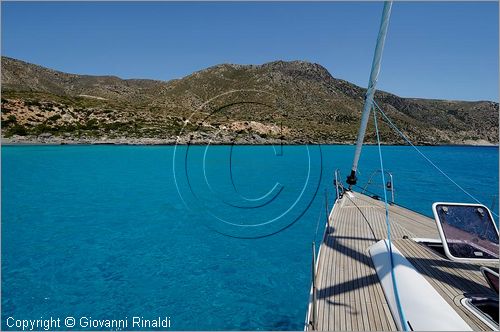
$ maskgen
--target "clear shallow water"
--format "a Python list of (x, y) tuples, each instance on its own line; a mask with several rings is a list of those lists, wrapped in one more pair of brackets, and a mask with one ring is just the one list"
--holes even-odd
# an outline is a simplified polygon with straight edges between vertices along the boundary
[[(222, 329), (301, 330), (306, 312), (310, 280), (311, 241), (321, 238), (322, 224), (316, 234), (318, 217), (324, 219), (324, 191), (328, 190), (331, 205), (334, 191), (331, 185), (334, 168), (341, 168), (345, 177), (350, 167), (354, 146), (285, 146), (282, 151), (266, 146), (237, 146), (232, 151), (228, 146), (180, 148), (174, 152), (174, 147), (92, 146), (26, 146), (22, 147), (2, 147), (2, 328), (7, 329), (5, 318), (33, 319), (50, 317), (83, 316), (99, 319), (119, 319), (136, 316), (153, 319), (159, 316), (170, 316), (172, 329)], [(408, 147), (383, 147), (385, 168), (393, 172), (397, 203), (430, 216), (433, 201), (472, 201)], [(498, 149), (478, 147), (421, 147), (422, 151), (472, 194), (489, 206), (493, 195), (498, 195)], [(372, 171), (379, 168), (377, 147), (365, 147), (360, 162), (360, 184), (364, 184)]]

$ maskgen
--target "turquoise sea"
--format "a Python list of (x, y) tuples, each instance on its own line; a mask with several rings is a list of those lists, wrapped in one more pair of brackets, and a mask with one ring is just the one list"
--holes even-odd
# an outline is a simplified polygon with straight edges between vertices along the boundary
[[(78, 324), (81, 317), (96, 319), (129, 319), (135, 316), (151, 319), (169, 317), (173, 330), (302, 330), (309, 296), (312, 241), (321, 239), (325, 218), (325, 191), (331, 209), (334, 193), (332, 183), (334, 170), (339, 167), (345, 179), (352, 161), (354, 146), (182, 146), (5, 146), (1, 148), (2, 172), (2, 269), (1, 298), (2, 330), (8, 330), (7, 319), (76, 318), (76, 329), (86, 329)], [(397, 203), (430, 216), (433, 201), (473, 201), (425, 162), (411, 147), (385, 146), (383, 150), (385, 168), (393, 173)], [(422, 151), (453, 179), (488, 206), (498, 199), (498, 147), (420, 147)], [(365, 146), (361, 157), (359, 183), (363, 185), (373, 170), (380, 169), (376, 146)], [(375, 185), (368, 190), (381, 192)], [(493, 209), (498, 215), (498, 203)]]

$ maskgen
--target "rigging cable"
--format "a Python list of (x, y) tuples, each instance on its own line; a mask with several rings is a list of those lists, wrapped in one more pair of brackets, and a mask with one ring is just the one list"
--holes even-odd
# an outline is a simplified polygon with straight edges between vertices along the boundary
[(382, 183), (384, 195), (385, 211), (385, 217), (387, 226), (388, 246), (390, 258), (391, 270), (391, 276), (395, 298), (400, 320), (404, 331), (408, 331), (411, 330), (402, 308), (398, 290), (397, 283), (395, 276), (394, 268), (395, 268), (394, 264), (392, 247), (391, 236), (391, 229), (389, 217), (389, 210), (387, 198), (387, 191), (385, 185), (385, 176), (384, 171), (382, 154), (379, 134), (376, 114), (376, 110), (373, 110), (374, 122), (377, 141), (381, 172)]
[[(463, 192), (475, 201), (480, 204), (485, 205), (468, 192), (456, 182), (442, 170), (434, 163), (423, 153), (400, 131), (374, 100), (373, 103), (380, 112), (391, 127), (410, 145), (427, 161), (437, 170)], [(490, 212), (498, 218), (500, 216), (492, 211)]]

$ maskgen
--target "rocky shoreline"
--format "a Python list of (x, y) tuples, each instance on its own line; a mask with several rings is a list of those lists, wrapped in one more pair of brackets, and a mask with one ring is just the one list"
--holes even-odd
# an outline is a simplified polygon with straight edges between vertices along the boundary
[(274, 145), (278, 144), (291, 145), (316, 144), (354, 144), (354, 142), (339, 142), (335, 141), (325, 142), (318, 142), (303, 140), (285, 140), (256, 137), (254, 136), (248, 137), (241, 137), (233, 138), (225, 137), (216, 139), (212, 139), (208, 137), (187, 137), (157, 138), (128, 138), (124, 137), (116, 138), (76, 138), (46, 137), (13, 136), (8, 138), (2, 137), (1, 140), (2, 145), (186, 145), (190, 144), (201, 145), (230, 145), (234, 144), (239, 145)]
[[(142, 145), (146, 146), (165, 145), (186, 145), (190, 144), (197, 145), (230, 145), (234, 144), (239, 145), (275, 145), (279, 144), (288, 145), (301, 145), (310, 144), (333, 145), (354, 145), (355, 141), (348, 141), (340, 142), (332, 140), (319, 142), (304, 140), (288, 140), (272, 139), (252, 136), (246, 137), (215, 139), (195, 137), (193, 138), (188, 137), (156, 138), (128, 138), (124, 137), (118, 138), (67, 138), (41, 135), (37, 137), (33, 136), (25, 136), (1, 137), (1, 145)], [(498, 144), (493, 144), (484, 140), (479, 140), (475, 141), (469, 141), (457, 142), (450, 144), (434, 144), (426, 142), (419, 142), (414, 145), (425, 146), (483, 146), (498, 147)], [(383, 145), (405, 145), (398, 142), (384, 142)], [(374, 142), (366, 142), (365, 145), (374, 145)]]

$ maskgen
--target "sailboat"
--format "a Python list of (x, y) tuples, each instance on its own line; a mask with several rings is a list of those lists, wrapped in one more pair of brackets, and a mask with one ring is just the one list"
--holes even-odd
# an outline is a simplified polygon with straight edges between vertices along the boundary
[[(334, 172), (335, 201), (327, 219), (321, 244), (317, 253), (313, 242), (312, 279), (308, 310), (305, 321), (305, 330), (339, 330), (343, 331), (380, 330), (422, 330), (445, 331), (498, 330), (498, 295), (499, 239), (498, 230), (490, 210), (479, 202), (422, 153), (397, 127), (374, 100), (380, 65), (392, 7), (392, 1), (384, 2), (382, 17), (351, 170), (344, 185), (339, 169)], [(473, 199), (476, 203), (435, 202), (432, 207), (434, 219), (388, 201), (388, 195), (394, 191), (392, 176), (384, 168), (377, 123), (383, 120), (389, 125), (434, 167)], [(372, 113), (377, 137), (381, 169), (377, 173), (380, 177), (385, 197), (371, 196), (364, 191), (357, 190), (357, 171), (367, 125)]]

